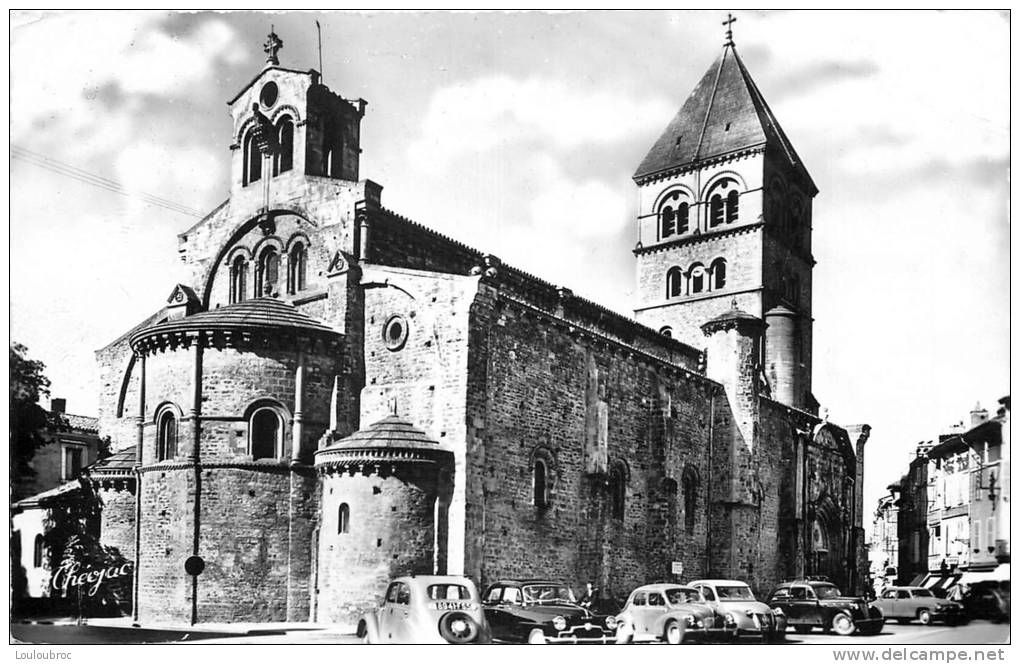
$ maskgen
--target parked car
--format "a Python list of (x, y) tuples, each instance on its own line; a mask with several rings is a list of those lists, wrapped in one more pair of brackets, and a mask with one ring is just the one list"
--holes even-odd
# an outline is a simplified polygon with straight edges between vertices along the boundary
[(906, 624), (915, 619), (925, 625), (938, 621), (943, 622), (948, 625), (954, 625), (966, 622), (963, 605), (957, 602), (935, 597), (930, 590), (921, 587), (905, 586), (893, 586), (883, 590), (880, 596), (874, 603), (884, 614), (885, 619), (895, 619), (901, 624)]
[(965, 615), (969, 618), (986, 618), (996, 622), (1010, 621), (1011, 598), (1010, 583), (1006, 582), (983, 582), (970, 588), (962, 594), (960, 601), (964, 608)]
[(432, 644), (439, 643), (462, 644), (491, 642), (491, 635), (476, 587), (470, 579), (460, 576), (406, 576), (393, 579), (389, 585), (380, 607), (364, 615), (357, 626), (357, 635), (369, 643)]
[(777, 641), (785, 639), (787, 620), (782, 608), (773, 608), (762, 602), (756, 600), (749, 586), (744, 582), (732, 580), (711, 580), (693, 580), (689, 585), (700, 590), (706, 602), (717, 614), (731, 617), (737, 628), (737, 635), (759, 636), (765, 641)]
[(551, 643), (610, 643), (615, 640), (616, 622), (613, 616), (595, 614), (577, 603), (571, 590), (562, 582), (549, 580), (501, 580), (487, 588), (483, 596), (484, 613), (495, 641), (536, 644)]
[(806, 579), (781, 583), (770, 595), (768, 605), (774, 609), (781, 609), (786, 616), (788, 625), (792, 625), (796, 632), (804, 634), (816, 627), (842, 635), (858, 634), (871, 635), (881, 632), (884, 621), (882, 610), (870, 605), (864, 598), (843, 596), (835, 585), (826, 581)]
[(696, 587), (673, 584), (650, 584), (638, 588), (633, 591), (620, 614), (616, 617), (617, 631), (617, 643), (652, 641), (663, 641), (670, 644), (678, 644), (687, 639), (708, 639), (713, 637), (725, 640), (734, 640), (737, 632), (736, 622), (730, 617), (719, 615), (705, 602), (705, 598)]

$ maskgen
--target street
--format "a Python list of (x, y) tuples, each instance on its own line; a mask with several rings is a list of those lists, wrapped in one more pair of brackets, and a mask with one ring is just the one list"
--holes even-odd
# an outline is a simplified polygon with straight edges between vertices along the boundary
[[(142, 643), (253, 644), (357, 644), (360, 640), (352, 634), (342, 634), (328, 629), (291, 625), (278, 628), (237, 630), (132, 628), (128, 627), (27, 624), (11, 624), (12, 643), (57, 644)], [(880, 635), (842, 637), (817, 631), (804, 635), (789, 632), (784, 645), (823, 645), (844, 644), (861, 646), (934, 644), (977, 645), (1008, 643), (1010, 634), (1009, 624), (995, 624), (979, 619), (963, 626), (951, 627), (915, 624), (903, 625), (888, 622)], [(743, 640), (742, 643), (757, 643), (752, 640)]]

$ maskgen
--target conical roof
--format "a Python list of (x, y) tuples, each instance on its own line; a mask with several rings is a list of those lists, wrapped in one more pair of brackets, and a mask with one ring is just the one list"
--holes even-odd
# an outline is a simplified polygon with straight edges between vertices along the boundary
[(315, 453), (315, 465), (320, 468), (346, 469), (351, 468), (363, 468), (381, 464), (390, 466), (423, 464), (430, 465), (449, 463), (452, 458), (452, 451), (430, 438), (425, 433), (397, 415), (392, 414)]
[(766, 146), (777, 150), (793, 165), (801, 169), (810, 182), (810, 178), (789, 140), (775, 118), (737, 53), (735, 46), (728, 43), (641, 163), (633, 177), (639, 182), (649, 177), (713, 158), (739, 152), (750, 148)]
[(392, 414), (356, 432), (332, 445), (327, 449), (404, 448), (416, 448), (433, 449), (438, 447), (439, 443), (427, 436), (425, 432), (415, 427), (409, 422), (396, 415)]

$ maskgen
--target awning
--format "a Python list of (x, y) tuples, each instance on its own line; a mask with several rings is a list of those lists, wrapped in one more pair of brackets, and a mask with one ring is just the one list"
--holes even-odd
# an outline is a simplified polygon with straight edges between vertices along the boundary
[(972, 584), (991, 581), (996, 582), (1010, 580), (1010, 564), (1006, 563), (997, 566), (994, 570), (986, 571), (969, 571), (964, 573), (960, 579), (960, 583)]

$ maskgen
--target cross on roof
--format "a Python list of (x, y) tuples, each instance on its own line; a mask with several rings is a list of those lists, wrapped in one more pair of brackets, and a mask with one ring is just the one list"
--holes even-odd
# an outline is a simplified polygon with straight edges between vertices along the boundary
[(722, 24), (727, 27), (726, 36), (726, 41), (724, 45), (734, 45), (732, 31), (732, 23), (736, 22), (737, 18), (733, 17), (729, 12), (727, 20), (723, 21)]
[(278, 51), (283, 48), (283, 42), (275, 32), (274, 30), (275, 26), (271, 26), (271, 31), (268, 36), (267, 41), (264, 45), (264, 50), (267, 55), (267, 63), (274, 65), (279, 65), (279, 60), (277, 56)]

